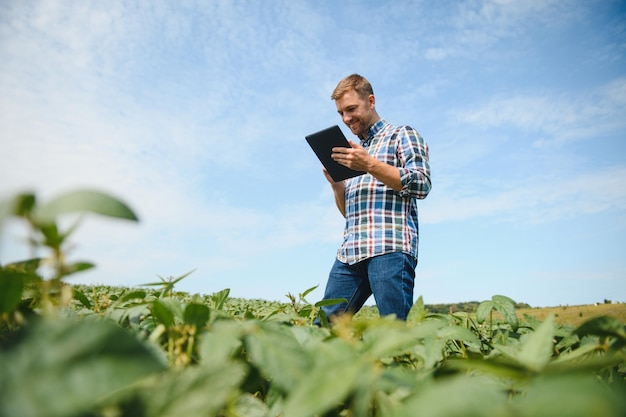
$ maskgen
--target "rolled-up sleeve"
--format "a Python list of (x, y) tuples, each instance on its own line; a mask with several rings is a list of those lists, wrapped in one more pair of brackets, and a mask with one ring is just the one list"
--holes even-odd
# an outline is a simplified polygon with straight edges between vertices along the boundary
[(430, 167), (429, 162), (428, 145), (418, 132), (410, 127), (407, 126), (402, 128), (397, 137), (397, 151), (402, 188), (399, 192), (400, 196), (420, 199), (424, 199), (429, 193), (431, 189)]

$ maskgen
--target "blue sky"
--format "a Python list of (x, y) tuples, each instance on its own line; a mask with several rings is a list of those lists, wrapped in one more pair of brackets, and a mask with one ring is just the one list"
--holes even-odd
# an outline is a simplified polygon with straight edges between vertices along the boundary
[[(139, 224), (88, 216), (74, 237), (70, 259), (94, 261), (98, 268), (75, 276), (71, 282), (134, 286), (195, 270), (177, 289), (205, 295), (228, 287), (234, 297), (287, 301), (286, 296), (320, 285), (307, 299), (319, 300), (342, 235), (343, 222), (317, 160), (303, 136), (334, 124), (342, 126), (330, 95), (338, 80), (357, 71), (373, 83), (378, 113), (393, 124), (409, 124), (420, 132), (430, 147), (433, 190), (420, 204), (420, 252), (415, 291), (427, 304), (490, 299), (496, 293), (536, 306), (569, 305), (626, 299), (626, 2), (609, 0), (325, 1), (5, 1), (0, 10), (0, 198), (25, 190), (35, 191), (41, 200), (77, 188), (95, 188), (121, 198), (139, 214)], [(0, 243), (0, 263), (27, 258), (21, 223), (6, 223)]]

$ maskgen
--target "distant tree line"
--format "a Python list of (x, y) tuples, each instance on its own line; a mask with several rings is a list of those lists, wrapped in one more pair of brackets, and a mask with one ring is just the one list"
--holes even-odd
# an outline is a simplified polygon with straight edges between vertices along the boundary
[[(464, 302), (445, 304), (425, 304), (425, 307), (429, 313), (446, 314), (461, 312), (474, 313), (481, 302), (475, 301), (470, 301), (468, 302)], [(531, 308), (530, 304), (524, 303), (515, 303), (515, 308), (518, 309), (527, 308)]]
[[(450, 314), (460, 312), (475, 313), (480, 302), (476, 301), (471, 301), (467, 302), (464, 302), (444, 304), (425, 304), (424, 306), (428, 313), (433, 314)], [(362, 308), (361, 315), (366, 316), (378, 314), (377, 306), (369, 306), (367, 305)], [(528, 303), (515, 303), (514, 305), (516, 309), (532, 308)]]

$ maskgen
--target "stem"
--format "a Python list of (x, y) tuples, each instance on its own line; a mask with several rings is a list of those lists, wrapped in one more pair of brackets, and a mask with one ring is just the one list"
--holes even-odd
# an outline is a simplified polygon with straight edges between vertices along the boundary
[(172, 333), (173, 333), (171, 329), (168, 328), (167, 333), (168, 331), (168, 354), (170, 365), (171, 366), (175, 365), (174, 364), (174, 342)]
[(489, 333), (489, 341), (491, 342), (493, 338), (493, 307), (490, 311), (490, 316)]
[(188, 361), (187, 364), (191, 364), (191, 362), (195, 341), (195, 337), (197, 326), (193, 325), (189, 332), (189, 336), (187, 348), (187, 353), (186, 351)]

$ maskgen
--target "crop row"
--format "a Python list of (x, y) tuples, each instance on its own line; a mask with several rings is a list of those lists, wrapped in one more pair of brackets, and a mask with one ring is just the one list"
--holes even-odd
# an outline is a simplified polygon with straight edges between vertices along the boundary
[[(71, 211), (84, 211), (133, 220), (132, 211), (112, 197), (91, 192), (65, 195), (45, 205), (38, 205), (33, 195), (20, 195), (0, 205), (0, 221), (12, 216), (26, 220), (36, 249), (47, 249), (48, 256), (0, 266), (0, 416), (94, 417), (155, 416), (296, 416), (516, 416), (573, 416), (616, 417), (626, 415), (626, 334), (624, 323), (607, 316), (596, 317), (575, 328), (556, 324), (551, 316), (542, 322), (527, 316), (519, 321), (512, 299), (498, 294), (478, 304), (476, 311), (450, 314), (430, 314), (418, 298), (405, 324), (391, 317), (345, 316), (319, 328), (312, 322), (321, 316), (319, 303), (313, 304), (306, 299), (312, 288), (282, 303), (230, 298), (228, 289), (209, 295), (176, 293), (175, 285), (187, 275), (134, 288), (68, 285), (65, 277), (93, 266), (87, 262), (68, 263), (64, 248), (73, 229), (59, 230), (57, 217)], [(52, 268), (43, 275), (42, 268)]]

